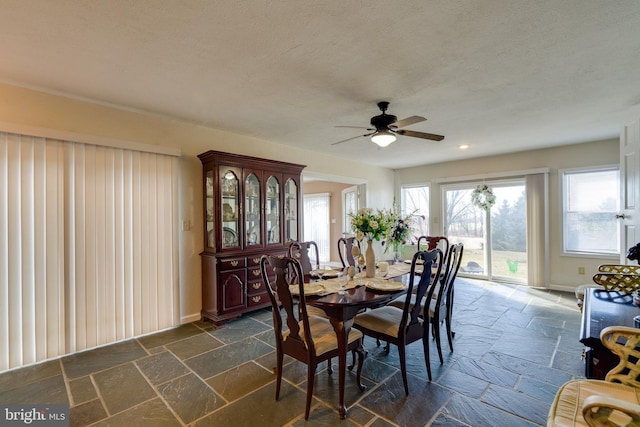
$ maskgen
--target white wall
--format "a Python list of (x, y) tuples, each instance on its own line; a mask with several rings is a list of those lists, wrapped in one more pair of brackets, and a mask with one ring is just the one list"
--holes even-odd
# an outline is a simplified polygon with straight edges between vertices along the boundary
[[(557, 289), (570, 290), (581, 284), (591, 282), (591, 277), (595, 272), (598, 265), (605, 263), (617, 263), (618, 259), (574, 257), (561, 255), (562, 235), (561, 225), (562, 211), (558, 169), (615, 164), (619, 164), (619, 141), (616, 139), (511, 154), (436, 164), (397, 170), (395, 174), (396, 192), (403, 184), (424, 183), (431, 183), (432, 212), (431, 219), (438, 218), (438, 223), (430, 223), (430, 230), (441, 231), (442, 227), (440, 193), (440, 187), (434, 180), (445, 178), (460, 177), (541, 168), (551, 168), (549, 183), (550, 266), (550, 278), (549, 287)], [(584, 267), (587, 272), (583, 275), (578, 274), (578, 267)]]

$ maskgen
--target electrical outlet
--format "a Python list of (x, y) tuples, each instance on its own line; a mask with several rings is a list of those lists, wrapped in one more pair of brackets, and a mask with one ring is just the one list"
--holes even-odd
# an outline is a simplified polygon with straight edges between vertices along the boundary
[(578, 274), (583, 275), (585, 274), (585, 268), (583, 267), (578, 267)]

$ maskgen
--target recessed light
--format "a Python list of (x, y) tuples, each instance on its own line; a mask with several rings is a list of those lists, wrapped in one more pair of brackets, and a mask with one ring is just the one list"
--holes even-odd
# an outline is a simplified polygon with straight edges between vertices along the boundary
[(462, 144), (458, 146), (459, 149), (464, 150), (468, 149), (471, 146), (468, 144)]

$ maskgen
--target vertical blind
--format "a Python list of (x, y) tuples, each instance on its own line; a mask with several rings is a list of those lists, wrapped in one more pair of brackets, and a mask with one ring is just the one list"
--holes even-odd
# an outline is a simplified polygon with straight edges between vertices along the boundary
[(330, 193), (319, 193), (315, 194), (304, 195), (304, 240), (310, 240), (315, 241), (318, 247), (319, 255), (319, 261), (323, 263), (330, 261)]
[(177, 158), (173, 156), (6, 133), (0, 135), (0, 371), (113, 342), (176, 325), (179, 321), (177, 235)]

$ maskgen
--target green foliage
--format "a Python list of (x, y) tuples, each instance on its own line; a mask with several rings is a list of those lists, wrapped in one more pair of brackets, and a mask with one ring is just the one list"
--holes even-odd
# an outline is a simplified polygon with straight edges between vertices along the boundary
[(522, 252), (526, 252), (526, 205), (524, 195), (521, 195), (511, 207), (505, 199), (497, 210), (495, 207), (492, 211), (492, 249), (496, 250)]

